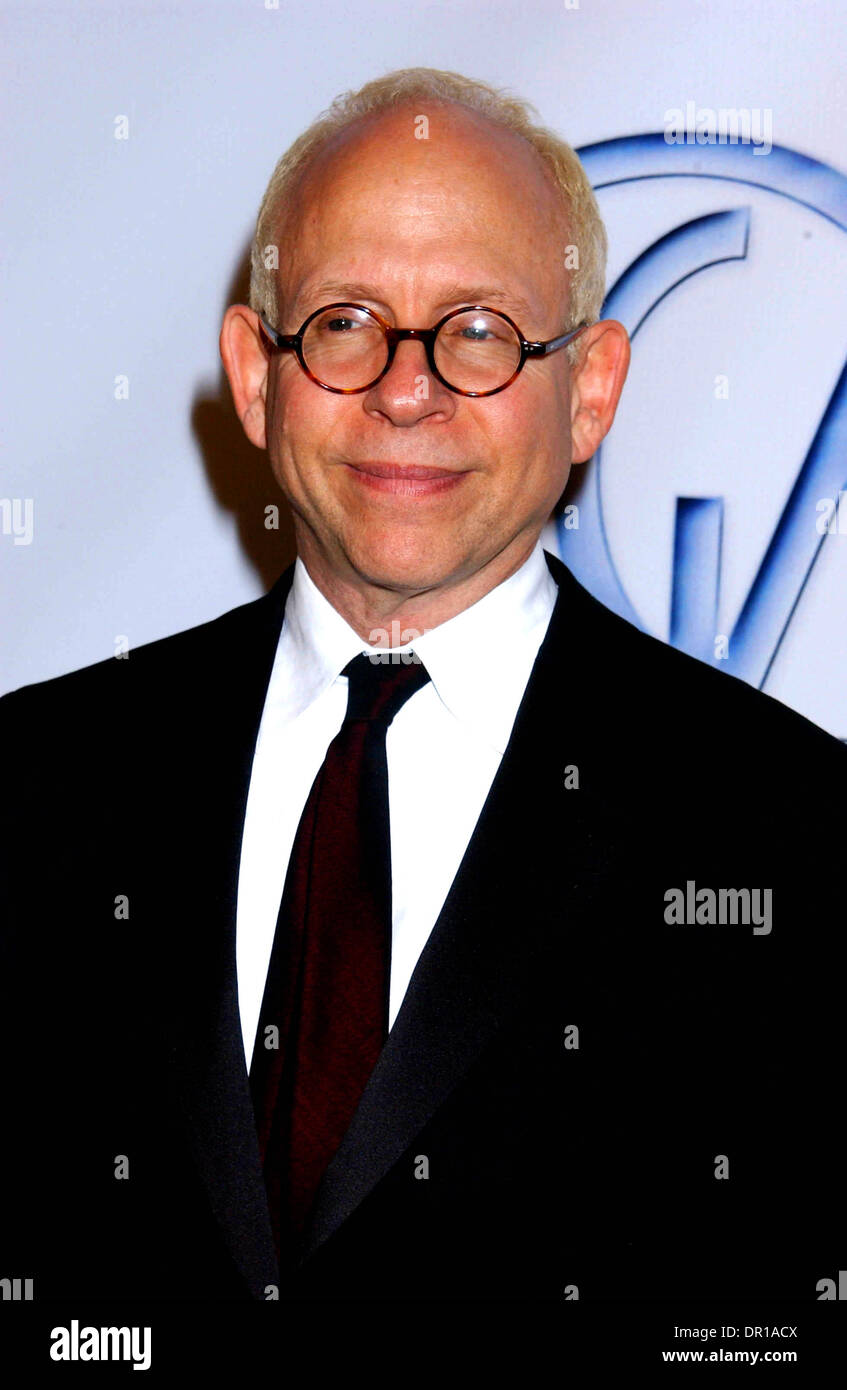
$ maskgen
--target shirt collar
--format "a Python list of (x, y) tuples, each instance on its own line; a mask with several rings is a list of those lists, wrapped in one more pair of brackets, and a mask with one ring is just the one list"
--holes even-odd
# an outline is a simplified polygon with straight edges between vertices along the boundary
[(273, 703), (279, 716), (286, 720), (296, 718), (333, 683), (345, 666), (356, 654), (392, 650), (395, 654), (414, 649), (425, 664), (438, 697), (452, 714), (499, 753), (505, 752), (514, 719), (557, 598), (558, 588), (549, 570), (540, 538), (525, 562), (512, 575), (462, 612), (400, 647), (366, 644), (319, 590), (301, 559), (297, 557), (278, 648), (274, 674), (285, 672), (285, 679), (271, 682)]

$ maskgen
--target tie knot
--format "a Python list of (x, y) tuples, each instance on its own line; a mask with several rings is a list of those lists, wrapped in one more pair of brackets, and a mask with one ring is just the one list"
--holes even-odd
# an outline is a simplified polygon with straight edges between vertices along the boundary
[(348, 677), (348, 700), (345, 721), (356, 720), (381, 721), (387, 728), (406, 701), (429, 681), (430, 677), (423, 663), (415, 653), (405, 654), (413, 658), (407, 662), (389, 659), (374, 661), (368, 654), (362, 653), (351, 660), (341, 672)]

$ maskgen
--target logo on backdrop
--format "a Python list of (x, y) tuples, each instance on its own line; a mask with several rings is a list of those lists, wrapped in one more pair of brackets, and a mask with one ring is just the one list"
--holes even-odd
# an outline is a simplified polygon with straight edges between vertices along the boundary
[[(731, 633), (726, 659), (721, 660), (715, 646), (720, 578), (724, 497), (676, 497), (672, 569), (670, 643), (761, 688), (765, 682), (827, 534), (836, 527), (809, 524), (820, 510), (820, 499), (837, 499), (847, 485), (847, 368), (845, 364), (796, 475), (786, 503), (764, 551)], [(585, 147), (578, 151), (595, 189), (644, 180), (678, 177), (713, 180), (717, 204), (721, 180), (768, 191), (810, 209), (847, 232), (847, 178), (831, 167), (776, 144), (762, 160), (754, 143), (698, 143), (693, 147), (668, 141), (667, 134), (655, 133), (611, 140)], [(655, 308), (686, 279), (723, 262), (747, 258), (750, 207), (717, 210), (674, 227), (647, 248), (625, 269), (607, 295), (603, 315), (622, 321), (634, 340)], [(561, 557), (599, 600), (636, 626), (645, 628), (622, 585), (608, 541), (601, 503), (602, 448), (596, 454), (579, 501), (579, 527), (569, 528), (563, 516), (556, 523), (556, 541)]]

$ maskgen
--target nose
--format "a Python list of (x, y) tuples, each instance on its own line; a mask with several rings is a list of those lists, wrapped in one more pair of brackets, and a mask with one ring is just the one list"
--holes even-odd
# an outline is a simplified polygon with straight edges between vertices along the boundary
[(369, 413), (380, 416), (399, 426), (413, 425), (425, 419), (451, 419), (456, 410), (456, 397), (431, 372), (423, 342), (412, 339), (403, 339), (396, 346), (393, 360), (388, 371), (365, 395), (364, 406)]

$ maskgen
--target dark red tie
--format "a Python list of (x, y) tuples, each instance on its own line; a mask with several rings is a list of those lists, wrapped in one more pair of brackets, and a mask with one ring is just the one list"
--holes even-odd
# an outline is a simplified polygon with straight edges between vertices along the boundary
[(375, 662), (362, 653), (343, 668), (348, 680), (348, 702), (343, 726), (330, 744), (303, 811), (288, 867), (251, 1066), (250, 1079), (274, 1235), (283, 1268), (289, 1265), (305, 1229), (321, 1178), (345, 1133), (387, 1036), (391, 926), (391, 878), (386, 731), (401, 706), (430, 679), (420, 660)]

